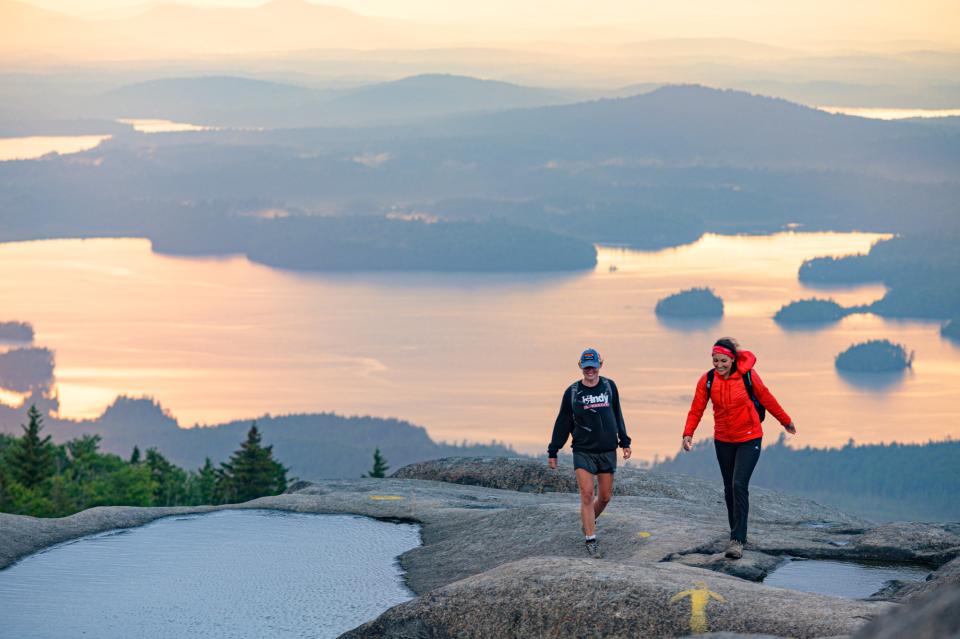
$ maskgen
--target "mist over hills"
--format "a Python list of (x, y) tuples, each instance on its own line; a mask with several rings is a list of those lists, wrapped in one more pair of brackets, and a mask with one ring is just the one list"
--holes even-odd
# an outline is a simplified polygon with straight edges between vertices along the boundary
[(332, 89), (316, 89), (285, 83), (231, 76), (213, 76), (159, 79), (120, 87), (88, 101), (84, 112), (96, 117), (170, 119), (220, 127), (229, 126), (283, 128), (310, 126), (355, 126), (394, 122), (451, 114), (500, 110), (571, 102), (581, 97), (581, 92), (542, 89), (501, 82), (447, 74), (424, 74), (382, 83), (367, 84), (356, 88)]
[[(947, 230), (959, 223), (950, 213), (960, 197), (960, 131), (907, 122), (888, 122), (833, 115), (777, 99), (695, 86), (669, 86), (635, 97), (469, 115), (453, 115), (394, 126), (142, 134), (124, 133), (88, 153), (0, 165), (0, 240), (48, 237), (137, 236), (154, 238), (164, 252), (196, 254), (245, 253), (288, 268), (452, 268), (445, 256), (464, 256), (473, 270), (494, 254), (513, 258), (491, 262), (489, 268), (524, 270), (524, 253), (513, 250), (500, 227), (527, 228), (529, 269), (590, 267), (565, 245), (616, 240), (650, 249), (692, 241), (704, 232), (771, 232), (796, 223), (807, 229), (892, 231)], [(417, 87), (426, 103), (464, 83), (492, 99), (510, 87), (446, 76), (420, 78), (350, 94), (356, 111), (364, 98), (375, 106), (385, 91)], [(320, 243), (306, 251), (283, 251), (283, 238), (293, 228)], [(304, 261), (300, 253), (325, 256)], [(337, 250), (352, 245), (352, 256)], [(317, 215), (357, 218), (346, 221)], [(549, 255), (566, 258), (550, 264)]]

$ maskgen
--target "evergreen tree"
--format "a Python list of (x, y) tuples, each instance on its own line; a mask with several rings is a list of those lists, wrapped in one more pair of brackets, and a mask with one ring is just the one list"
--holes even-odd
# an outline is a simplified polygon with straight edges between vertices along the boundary
[(272, 446), (262, 446), (260, 434), (254, 421), (248, 433), (247, 439), (231, 457), (229, 461), (222, 464), (218, 472), (218, 490), (224, 501), (238, 503), (264, 496), (280, 494), (287, 488), (286, 468), (272, 457)]
[(181, 504), (185, 502), (187, 490), (187, 475), (183, 470), (170, 462), (155, 448), (149, 448), (146, 453), (145, 464), (149, 468), (151, 479), (154, 484), (154, 506), (172, 506)]
[(196, 473), (191, 472), (188, 480), (189, 490), (189, 505), (211, 505), (220, 503), (217, 488), (217, 472), (212, 463), (209, 457), (207, 457), (203, 466)]
[(129, 464), (136, 465), (141, 463), (141, 453), (139, 447), (135, 445), (132, 452), (129, 460)]
[(365, 476), (372, 478), (385, 478), (387, 469), (389, 471), (389, 466), (386, 459), (381, 454), (379, 447), (375, 449), (373, 460), (374, 458), (372, 470)]
[(28, 412), (29, 425), (22, 425), (24, 432), (13, 447), (8, 458), (11, 479), (26, 488), (32, 489), (54, 475), (56, 471), (55, 456), (55, 447), (51, 442), (51, 436), (39, 437), (42, 429), (42, 416), (33, 404)]

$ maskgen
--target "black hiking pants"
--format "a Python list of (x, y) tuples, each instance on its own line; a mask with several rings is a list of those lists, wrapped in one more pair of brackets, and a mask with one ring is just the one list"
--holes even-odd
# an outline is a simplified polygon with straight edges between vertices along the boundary
[(747, 534), (747, 521), (749, 509), (749, 496), (748, 485), (752, 474), (760, 457), (762, 437), (743, 442), (731, 443), (715, 441), (715, 450), (723, 479), (724, 491), (730, 529), (730, 538), (745, 543)]

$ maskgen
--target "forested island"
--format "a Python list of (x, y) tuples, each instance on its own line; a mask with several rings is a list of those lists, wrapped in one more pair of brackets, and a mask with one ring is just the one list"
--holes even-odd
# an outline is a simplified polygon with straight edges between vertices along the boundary
[(774, 316), (774, 320), (780, 324), (787, 325), (820, 324), (838, 321), (848, 314), (850, 311), (831, 299), (823, 299), (813, 298), (809, 299), (794, 301), (781, 307)]
[(28, 423), (19, 437), (0, 433), (0, 512), (46, 517), (62, 517), (96, 506), (118, 505), (133, 506), (173, 506), (236, 503), (283, 492), (287, 486), (287, 468), (273, 458), (272, 446), (264, 446), (255, 423), (248, 429), (246, 439), (228, 460), (215, 467), (208, 456), (200, 469), (187, 471), (170, 462), (158, 449), (150, 447), (143, 455), (137, 446), (132, 449), (129, 459), (100, 451), (101, 436), (86, 435), (58, 444), (53, 443), (50, 435), (43, 434), (43, 417), (34, 406), (28, 412)]
[[(920, 444), (856, 444), (852, 439), (842, 448), (795, 448), (788, 446), (783, 435), (776, 442), (765, 447), (752, 479), (752, 485), (800, 494), (870, 519), (957, 521), (960, 517), (960, 475), (955, 470), (960, 459), (960, 441), (950, 440)], [(721, 487), (721, 480), (711, 439), (696, 442), (692, 451), (678, 454), (653, 465), (654, 470), (683, 473), (710, 479)], [(910, 469), (910, 472), (895, 472), (891, 469)]]
[(677, 318), (715, 318), (723, 316), (724, 307), (722, 299), (709, 288), (690, 288), (666, 297), (658, 301), (655, 308), (655, 313), (659, 316)]
[(34, 338), (34, 330), (32, 325), (26, 322), (14, 321), (0, 322), (0, 341), (19, 342), (32, 342)]
[(799, 279), (806, 284), (852, 284), (883, 282), (889, 289), (882, 299), (858, 309), (888, 317), (947, 319), (960, 315), (960, 251), (956, 250), (960, 242), (960, 233), (954, 228), (946, 227), (935, 233), (915, 233), (877, 242), (867, 254), (842, 257), (820, 257), (805, 261), (799, 269)]
[(838, 369), (844, 371), (862, 373), (880, 373), (901, 371), (911, 366), (914, 356), (912, 352), (908, 352), (903, 345), (890, 342), (889, 340), (870, 340), (852, 346), (836, 356), (835, 364)]

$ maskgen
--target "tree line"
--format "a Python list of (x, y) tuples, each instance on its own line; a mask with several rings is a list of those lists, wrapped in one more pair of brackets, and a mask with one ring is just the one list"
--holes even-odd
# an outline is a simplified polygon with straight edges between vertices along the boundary
[[(960, 457), (960, 441), (949, 439), (921, 444), (872, 444), (858, 445), (851, 439), (841, 448), (791, 448), (782, 435), (777, 441), (764, 448), (752, 481), (755, 486), (799, 494), (870, 519), (887, 520), (900, 519), (954, 521), (960, 519), (960, 475), (956, 471)], [(694, 475), (721, 482), (711, 439), (698, 441), (693, 450), (654, 464), (651, 469)]]
[(129, 459), (99, 451), (100, 435), (85, 435), (62, 444), (54, 444), (49, 435), (42, 436), (43, 417), (34, 405), (27, 412), (28, 422), (19, 438), (0, 433), (0, 512), (45, 517), (62, 517), (96, 506), (118, 505), (133, 506), (181, 506), (245, 502), (258, 497), (278, 494), (286, 490), (288, 469), (273, 457), (272, 446), (264, 446), (255, 422), (251, 425), (246, 438), (228, 460), (215, 467), (208, 457), (198, 470), (185, 470), (172, 463), (157, 448), (149, 448), (143, 453), (135, 446)]

